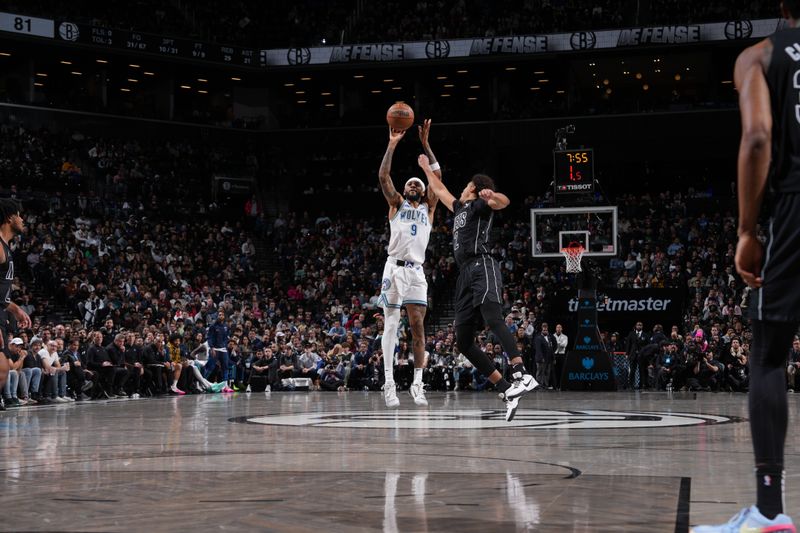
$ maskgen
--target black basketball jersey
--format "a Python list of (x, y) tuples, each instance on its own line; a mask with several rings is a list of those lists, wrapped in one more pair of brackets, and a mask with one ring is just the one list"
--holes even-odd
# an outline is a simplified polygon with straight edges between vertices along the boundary
[(494, 213), (485, 200), (479, 198), (462, 204), (457, 198), (453, 204), (454, 217), (453, 230), (453, 242), (454, 254), (457, 264), (461, 266), (472, 258), (484, 254), (489, 254), (492, 247), (491, 238), (491, 229)]
[(14, 264), (11, 250), (7, 243), (0, 239), (0, 243), (4, 250), (6, 259), (5, 263), (0, 263), (0, 308), (5, 308), (11, 301), (11, 292), (12, 282), (15, 276), (14, 269)]
[(766, 75), (771, 100), (773, 120), (772, 145), (772, 158), (768, 184), (771, 190), (777, 192), (800, 192), (800, 29), (788, 29), (775, 33), (770, 39), (773, 45), (772, 57)]

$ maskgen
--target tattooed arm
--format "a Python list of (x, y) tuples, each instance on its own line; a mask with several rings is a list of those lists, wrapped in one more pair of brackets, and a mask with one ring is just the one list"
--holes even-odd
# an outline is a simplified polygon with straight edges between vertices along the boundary
[(398, 131), (390, 129), (389, 142), (378, 173), (380, 185), (383, 193), (390, 207), (390, 218), (402, 202), (402, 197), (395, 188), (390, 174), (391, 164), (394, 151), (397, 145), (404, 135), (406, 131)]

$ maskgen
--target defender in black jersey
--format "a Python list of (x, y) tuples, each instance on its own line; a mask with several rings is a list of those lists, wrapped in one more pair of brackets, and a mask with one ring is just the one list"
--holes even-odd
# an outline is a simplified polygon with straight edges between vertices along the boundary
[[(428, 179), (430, 189), (450, 211), (454, 213), (453, 236), (454, 255), (460, 271), (456, 291), (456, 305), (455, 330), (458, 349), (469, 359), (472, 364), (496, 386), (506, 403), (506, 420), (511, 421), (515, 414), (520, 397), (538, 386), (536, 380), (526, 372), (514, 338), (504, 323), (501, 304), (502, 284), (500, 264), (491, 255), (491, 230), (495, 210), (503, 209), (509, 205), (509, 199), (504, 195), (494, 191), (494, 182), (487, 176), (478, 173), (470, 180), (458, 200), (450, 193), (432, 169), (427, 155), (420, 155), (418, 162)], [(510, 385), (495, 368), (493, 362), (474, 342), (475, 334), (474, 325), (481, 317), (500, 340), (501, 345), (511, 360), (514, 383)]]
[[(9, 244), (13, 238), (24, 230), (24, 222), (20, 215), (20, 205), (12, 199), (0, 199), (0, 307), (16, 319), (19, 328), (28, 328), (31, 324), (29, 316), (18, 306), (11, 301), (11, 288), (14, 277), (14, 265), (11, 251)], [(4, 387), (9, 371), (9, 363), (4, 353), (0, 351), (0, 391)], [(0, 350), (4, 349), (7, 335), (5, 324), (0, 327)], [(0, 397), (0, 409), (4, 411), (5, 407)]]
[[(738, 162), (739, 238), (735, 259), (737, 272), (754, 291), (749, 310), (752, 321), (753, 339), (750, 362), (749, 417), (754, 448), (757, 485), (757, 504), (739, 513), (724, 525), (694, 527), (694, 533), (749, 532), (796, 532), (791, 519), (783, 513), (784, 449), (788, 417), (785, 370), (792, 340), (800, 325), (800, 157), (800, 6), (800, 0), (783, 0), (780, 7), (790, 27), (745, 50), (737, 60), (734, 76), (739, 93), (742, 122), (742, 135)], [(765, 196), (767, 200), (766, 244), (762, 245), (758, 238), (757, 222)]]

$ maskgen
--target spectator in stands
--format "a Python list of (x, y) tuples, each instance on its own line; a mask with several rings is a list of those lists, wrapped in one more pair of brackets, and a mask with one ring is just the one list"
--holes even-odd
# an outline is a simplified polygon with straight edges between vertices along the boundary
[(553, 389), (553, 384), (550, 379), (553, 373), (553, 367), (555, 356), (555, 351), (557, 347), (557, 342), (555, 338), (549, 331), (549, 324), (544, 321), (541, 325), (541, 331), (536, 337), (534, 343), (535, 347), (536, 369), (537, 374), (536, 378), (542, 387), (548, 389)]
[(47, 345), (39, 351), (38, 355), (42, 363), (43, 375), (46, 376), (45, 391), (42, 398), (45, 402), (66, 403), (73, 400), (67, 397), (67, 373), (70, 368), (69, 362), (62, 366), (58, 352), (56, 341), (47, 341)]
[(793, 340), (791, 349), (789, 354), (787, 370), (787, 383), (789, 392), (796, 392), (796, 380), (795, 378), (800, 368), (800, 338), (796, 337)]
[(554, 338), (556, 342), (556, 346), (554, 354), (554, 386), (560, 390), (561, 386), (561, 379), (565, 362), (566, 355), (566, 351), (568, 344), (568, 336), (563, 333), (563, 326), (560, 324), (556, 324), (555, 329)]
[[(648, 334), (644, 331), (642, 321), (638, 321), (633, 329), (626, 338), (625, 347), (625, 351), (627, 354), (630, 366), (629, 387), (632, 389), (642, 388), (645, 384), (648, 362), (639, 357), (641, 350), (648, 344), (650, 339)], [(639, 383), (637, 387), (636, 383), (636, 375), (637, 369), (639, 372)]]

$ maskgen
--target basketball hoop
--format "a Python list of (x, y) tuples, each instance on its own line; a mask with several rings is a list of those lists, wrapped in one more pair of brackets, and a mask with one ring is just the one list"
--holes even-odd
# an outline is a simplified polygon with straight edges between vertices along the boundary
[(570, 242), (568, 246), (561, 249), (561, 252), (564, 256), (566, 260), (566, 269), (567, 273), (577, 273), (582, 271), (581, 264), (581, 260), (586, 250), (579, 242)]

